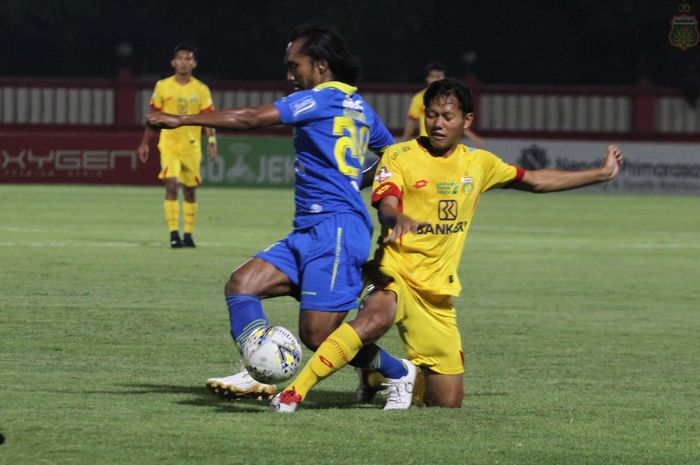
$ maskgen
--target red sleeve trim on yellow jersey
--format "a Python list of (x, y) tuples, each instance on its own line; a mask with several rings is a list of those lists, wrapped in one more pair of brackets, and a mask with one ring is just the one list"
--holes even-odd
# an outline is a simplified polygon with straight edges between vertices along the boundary
[(202, 112), (199, 113), (204, 113), (213, 112), (214, 110), (214, 106), (213, 104), (208, 107), (200, 111)]
[(152, 104), (150, 106), (153, 111), (162, 111), (162, 108), (158, 108), (158, 107)]
[(516, 169), (516, 174), (513, 180), (507, 184), (502, 188), (509, 188), (514, 184), (520, 181), (524, 177), (525, 171), (524, 169), (518, 166), (512, 165), (510, 165), (515, 167)]
[(415, 117), (410, 114), (407, 115), (408, 119), (415, 121), (419, 121), (419, 118)]
[(373, 191), (371, 201), (371, 205), (376, 208), (377, 208), (382, 198), (389, 196), (394, 196), (398, 198), (400, 203), (402, 203), (402, 192), (400, 188), (394, 184), (389, 182), (385, 182), (380, 185)]

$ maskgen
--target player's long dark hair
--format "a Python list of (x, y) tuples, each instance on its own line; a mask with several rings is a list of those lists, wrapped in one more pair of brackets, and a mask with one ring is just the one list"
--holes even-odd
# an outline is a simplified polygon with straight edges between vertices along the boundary
[(326, 61), (333, 75), (335, 80), (352, 85), (356, 85), (360, 75), (360, 63), (358, 58), (351, 53), (346, 42), (338, 32), (328, 26), (316, 24), (306, 24), (295, 27), (289, 38), (290, 42), (303, 38), (304, 42), (300, 52), (315, 61), (322, 60)]
[(459, 80), (454, 78), (446, 78), (434, 82), (428, 87), (424, 95), (423, 100), (424, 106), (427, 108), (432, 100), (437, 97), (444, 96), (453, 96), (458, 99), (462, 111), (464, 115), (474, 112), (474, 100), (473, 95), (469, 87)]

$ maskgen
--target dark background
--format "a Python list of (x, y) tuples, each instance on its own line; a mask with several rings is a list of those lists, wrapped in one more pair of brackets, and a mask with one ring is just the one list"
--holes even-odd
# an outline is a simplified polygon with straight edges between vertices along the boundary
[[(668, 44), (671, 17), (678, 12), (679, 0), (580, 0), (534, 2), (507, 0), (445, 1), (384, 0), (366, 1), (212, 1), (152, 0), (98, 1), (2, 0), (0, 4), (0, 40), (3, 44), (0, 77), (114, 77), (119, 64), (116, 47), (125, 41), (133, 47), (129, 62), (137, 76), (150, 78), (167, 74), (173, 46), (179, 42), (191, 42), (200, 46), (198, 75), (208, 79), (275, 81), (285, 78), (282, 59), (289, 28), (301, 22), (315, 21), (331, 24), (344, 34), (363, 63), (363, 80), (371, 82), (421, 82), (425, 63), (436, 60), (447, 63), (450, 75), (461, 75), (468, 69), (477, 74), (483, 83), (534, 84), (635, 85), (642, 73), (647, 74), (655, 84), (676, 86), (700, 58), (700, 45), (684, 52)], [(700, 8), (695, 1), (690, 13), (700, 17)]]

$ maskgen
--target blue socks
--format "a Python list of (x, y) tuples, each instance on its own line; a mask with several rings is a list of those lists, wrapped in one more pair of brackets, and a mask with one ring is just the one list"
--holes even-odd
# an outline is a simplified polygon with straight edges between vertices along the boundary
[[(263, 311), (259, 298), (255, 295), (243, 294), (233, 294), (226, 296), (229, 312), (232, 338), (240, 348), (242, 342), (256, 329), (262, 326), (270, 326), (269, 322)], [(407, 370), (403, 363), (375, 344), (368, 344), (363, 347), (350, 364), (355, 367), (366, 368), (380, 373), (386, 378), (397, 379), (407, 375)]]
[(240, 348), (241, 344), (249, 335), (253, 331), (258, 327), (270, 325), (263, 311), (259, 298), (255, 295), (241, 294), (234, 294), (226, 296), (229, 311), (231, 330), (231, 336)]

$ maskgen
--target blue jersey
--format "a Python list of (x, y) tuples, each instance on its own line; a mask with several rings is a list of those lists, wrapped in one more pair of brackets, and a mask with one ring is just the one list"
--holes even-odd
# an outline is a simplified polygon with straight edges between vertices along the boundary
[(363, 158), (368, 149), (380, 151), (394, 143), (393, 138), (376, 114), (356, 92), (356, 88), (340, 82), (333, 81), (320, 84), (311, 90), (296, 92), (275, 102), (283, 123), (294, 127), (295, 167), (295, 207), (294, 230), (306, 229), (322, 221), (330, 215), (341, 213), (356, 213), (362, 217), (371, 231), (372, 221), (360, 193)]

